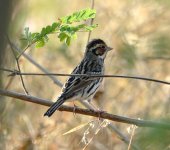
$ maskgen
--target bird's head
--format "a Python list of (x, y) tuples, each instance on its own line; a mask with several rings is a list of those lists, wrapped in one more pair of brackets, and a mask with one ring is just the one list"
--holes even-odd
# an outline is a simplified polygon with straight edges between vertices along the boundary
[(100, 58), (104, 59), (105, 58), (108, 51), (112, 50), (112, 48), (107, 46), (105, 42), (103, 40), (99, 39), (95, 39), (91, 41), (87, 44), (86, 51), (86, 55), (90, 55), (94, 57), (95, 58)]

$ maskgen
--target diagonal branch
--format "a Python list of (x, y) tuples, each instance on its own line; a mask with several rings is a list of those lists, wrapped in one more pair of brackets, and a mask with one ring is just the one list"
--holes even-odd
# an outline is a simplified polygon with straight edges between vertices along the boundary
[(18, 60), (25, 52), (33, 43), (32, 44), (28, 44), (19, 54), (17, 57)]
[[(170, 123), (166, 122), (151, 121), (147, 120), (140, 120), (126, 117), (110, 114), (105, 112), (101, 113), (100, 113), (97, 111), (85, 109), (80, 108), (76, 108), (68, 106), (61, 106), (59, 109), (59, 111), (75, 112), (75, 113), (89, 116), (98, 117), (100, 116), (100, 118), (107, 119), (113, 121), (129, 124), (131, 124), (135, 125), (139, 127), (144, 127), (159, 128), (163, 129), (170, 130)], [(36, 97), (19, 93), (13, 92), (12, 91), (0, 90), (0, 95), (5, 96), (16, 98), (20, 100), (26, 101), (42, 105), (46, 106), (50, 106), (54, 103), (50, 101), (49, 100), (43, 99)]]
[[(8, 36), (7, 35), (7, 39), (9, 44), (14, 56), (16, 61), (17, 67), (19, 71), (21, 74), (21, 69), (19, 64), (19, 60), (16, 55), (15, 52), (13, 45)], [(25, 85), (22, 75), (20, 74), (19, 77), (20, 75), (21, 82), (24, 90), (27, 95), (28, 95), (28, 92)]]
[[(22, 56), (24, 57), (29, 61), (40, 70), (46, 74), (47, 74), (47, 75), (54, 83), (60, 87), (62, 87), (62, 83), (56, 78), (52, 75), (48, 75), (49, 71), (36, 62), (30, 55), (23, 53)], [(13, 43), (12, 42), (13, 47), (16, 52), (21, 53), (22, 51), (23, 50), (18, 47)]]

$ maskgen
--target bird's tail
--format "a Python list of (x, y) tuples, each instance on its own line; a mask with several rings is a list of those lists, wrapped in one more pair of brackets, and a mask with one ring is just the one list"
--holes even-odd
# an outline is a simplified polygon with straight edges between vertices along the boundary
[(58, 99), (55, 103), (51, 105), (51, 106), (44, 115), (44, 116), (48, 116), (49, 117), (62, 105), (65, 101), (62, 99)]

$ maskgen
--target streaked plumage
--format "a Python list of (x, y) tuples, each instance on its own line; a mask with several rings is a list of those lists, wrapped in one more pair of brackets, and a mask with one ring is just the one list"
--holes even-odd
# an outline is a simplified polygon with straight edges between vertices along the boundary
[[(94, 95), (99, 87), (101, 83), (103, 78), (81, 77), (83, 76), (71, 76), (67, 81), (64, 86), (61, 94), (58, 98), (56, 102), (50, 107), (44, 115), (45, 116), (49, 116), (49, 117), (66, 101), (73, 99), (76, 100), (87, 100), (92, 99)], [(104, 73), (104, 60), (108, 51), (112, 49), (111, 48), (107, 46), (103, 40), (99, 39), (95, 39), (88, 43), (88, 44), (86, 48), (86, 52), (83, 59), (79, 65), (73, 70), (72, 74), (84, 74), (95, 75), (93, 74), (103, 75)]]

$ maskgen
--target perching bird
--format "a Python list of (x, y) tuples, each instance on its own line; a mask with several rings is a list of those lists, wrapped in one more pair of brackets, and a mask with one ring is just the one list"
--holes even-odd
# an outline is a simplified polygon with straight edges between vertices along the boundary
[[(101, 84), (103, 78), (101, 77), (96, 77), (98, 78), (92, 77), (84, 76), (70, 76), (67, 81), (63, 87), (61, 95), (59, 96), (57, 100), (47, 111), (44, 115), (50, 117), (65, 101), (74, 100), (91, 100), (97, 91), (99, 87)], [(108, 47), (104, 41), (100, 39), (94, 39), (88, 43), (86, 47), (86, 51), (83, 59), (77, 67), (73, 70), (72, 74), (78, 74), (97, 75), (103, 75), (104, 73), (104, 62), (107, 52), (111, 50), (113, 48)]]

